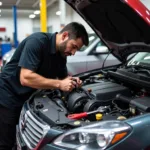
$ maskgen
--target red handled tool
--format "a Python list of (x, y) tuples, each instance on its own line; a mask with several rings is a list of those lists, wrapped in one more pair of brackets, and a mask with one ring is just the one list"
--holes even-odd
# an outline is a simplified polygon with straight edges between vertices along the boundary
[(88, 115), (100, 112), (99, 110), (95, 110), (95, 111), (86, 112), (75, 114), (68, 115), (68, 118), (71, 119), (80, 119), (88, 116)]

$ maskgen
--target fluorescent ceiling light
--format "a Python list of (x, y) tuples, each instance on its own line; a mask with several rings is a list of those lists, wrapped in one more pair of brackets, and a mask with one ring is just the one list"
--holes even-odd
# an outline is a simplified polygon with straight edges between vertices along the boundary
[(37, 15), (40, 14), (40, 10), (36, 10), (37, 11), (33, 11), (35, 12), (33, 13)]
[(1, 14), (1, 10), (0, 8), (0, 12)]
[(61, 11), (57, 11), (56, 14), (57, 15), (61, 15)]
[(0, 5), (1, 7), (2, 3), (0, 0)]
[(31, 14), (30, 16), (29, 14), (29, 18), (35, 18), (36, 15), (35, 14)]

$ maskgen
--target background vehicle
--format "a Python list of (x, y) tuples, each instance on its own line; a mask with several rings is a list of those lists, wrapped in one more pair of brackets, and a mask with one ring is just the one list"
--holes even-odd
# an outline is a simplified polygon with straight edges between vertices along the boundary
[(108, 55), (109, 52), (108, 49), (103, 43), (96, 35), (97, 34), (90, 34), (89, 37), (89, 43), (88, 47), (83, 46), (80, 50), (76, 52), (75, 56), (73, 56), (67, 57), (67, 63), (68, 73), (73, 75), (87, 71), (95, 69), (102, 67), (104, 61), (107, 56), (109, 56), (108, 57), (106, 62), (105, 65), (105, 66), (109, 66), (113, 64), (115, 65), (120, 63), (120, 61), (118, 61), (118, 59), (111, 54)]
[(4, 55), (2, 59), (2, 66), (6, 65), (10, 60), (13, 55), (15, 51), (15, 49), (12, 49)]

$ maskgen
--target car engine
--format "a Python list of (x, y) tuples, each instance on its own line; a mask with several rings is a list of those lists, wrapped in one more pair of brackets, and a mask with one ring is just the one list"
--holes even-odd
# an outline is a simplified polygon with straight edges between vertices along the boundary
[[(90, 73), (83, 74), (79, 77), (83, 80), (83, 84), (81, 88), (76, 88), (71, 92), (63, 92), (59, 90), (43, 90), (35, 94), (30, 98), (29, 103), (30, 106), (37, 116), (46, 122), (51, 125), (51, 127), (63, 129), (68, 129), (77, 127), (92, 123), (96, 121), (111, 120), (113, 119), (118, 120), (122, 120), (139, 115), (150, 112), (150, 98), (149, 96), (150, 80), (148, 71), (141, 69), (134, 68), (130, 67), (124, 68), (111, 68)], [(96, 114), (100, 114), (101, 117), (98, 119)]]

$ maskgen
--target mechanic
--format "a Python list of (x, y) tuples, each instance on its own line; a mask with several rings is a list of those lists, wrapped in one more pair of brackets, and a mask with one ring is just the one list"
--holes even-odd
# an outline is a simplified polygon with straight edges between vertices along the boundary
[(77, 82), (75, 82), (73, 77), (68, 76), (67, 72), (66, 61), (66, 57), (72, 55), (84, 45), (88, 46), (88, 35), (83, 25), (76, 22), (72, 22), (64, 27), (59, 33), (53, 33), (55, 34), (38, 32), (31, 35), (22, 41), (16, 50), (12, 58), (8, 64), (4, 67), (0, 76), (0, 138), (0, 150), (12, 150), (15, 140), (16, 124), (18, 123), (20, 111), (22, 106), (26, 100), (30, 97), (33, 92), (38, 89), (59, 89), (63, 91), (71, 91), (76, 86), (80, 86), (82, 82), (79, 78), (76, 78)]

